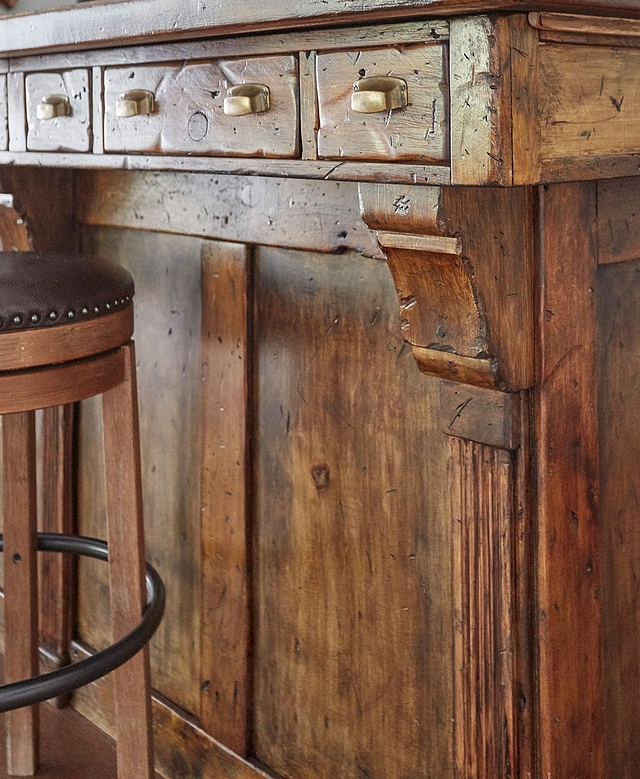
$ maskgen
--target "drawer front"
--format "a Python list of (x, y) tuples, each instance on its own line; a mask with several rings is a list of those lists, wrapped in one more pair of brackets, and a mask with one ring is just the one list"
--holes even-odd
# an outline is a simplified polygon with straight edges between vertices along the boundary
[[(340, 159), (383, 159), (441, 161), (449, 159), (448, 99), (448, 83), (444, 45), (435, 43), (418, 46), (362, 51), (349, 51), (320, 54), (317, 59), (317, 81), (320, 123), (318, 147), (320, 157)], [(351, 103), (354, 86), (361, 78), (391, 76), (404, 80), (407, 87), (407, 106), (373, 113), (359, 113), (352, 109)]]
[[(28, 74), (25, 81), (27, 121), (27, 149), (31, 151), (64, 151), (87, 152), (91, 150), (91, 109), (89, 72), (85, 69), (75, 69), (57, 73), (40, 73)], [(60, 97), (68, 100), (67, 115), (58, 115), (51, 118), (38, 118), (38, 107), (45, 100), (56, 99)]]
[[(292, 56), (276, 56), (252, 59), (230, 60), (180, 65), (110, 68), (105, 71), (104, 97), (105, 103), (105, 150), (116, 152), (176, 153), (200, 155), (295, 157), (298, 149), (298, 85), (297, 62)], [(261, 84), (269, 88), (270, 107), (265, 111), (237, 116), (225, 114), (223, 108), (228, 88), (240, 84)], [(121, 95), (132, 90), (145, 90), (154, 94), (155, 102), (153, 113), (126, 117), (116, 116), (116, 105)]]

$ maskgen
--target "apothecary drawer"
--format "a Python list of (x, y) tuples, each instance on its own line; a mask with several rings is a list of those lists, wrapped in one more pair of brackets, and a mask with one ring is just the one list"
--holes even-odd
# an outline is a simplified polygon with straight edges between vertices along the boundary
[(295, 157), (298, 149), (298, 72), (296, 59), (290, 55), (249, 59), (105, 69), (104, 78), (104, 139), (105, 151), (234, 156)]
[(434, 43), (407, 47), (321, 53), (317, 59), (317, 82), (320, 124), (318, 136), (319, 157), (342, 159), (379, 159), (441, 161), (449, 159), (448, 77), (444, 43)]
[(27, 122), (27, 150), (32, 151), (58, 151), (89, 152), (91, 148), (92, 131), (91, 126), (90, 77), (87, 69), (74, 69), (61, 72), (43, 72), (27, 74), (25, 82)]

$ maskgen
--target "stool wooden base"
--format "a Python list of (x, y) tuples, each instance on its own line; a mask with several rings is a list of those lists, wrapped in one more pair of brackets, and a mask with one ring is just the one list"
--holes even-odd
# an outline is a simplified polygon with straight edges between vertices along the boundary
[[(0, 373), (0, 411), (2, 415), (5, 564), (5, 678), (7, 682), (35, 676), (38, 672), (37, 657), (38, 636), (37, 613), (35, 415), (35, 409), (67, 404), (97, 394), (103, 394), (103, 416), (112, 625), (115, 641), (130, 632), (140, 621), (146, 601), (144, 570), (144, 550), (134, 345), (129, 343), (96, 356), (55, 365)], [(114, 673), (117, 732), (117, 762), (119, 779), (150, 779), (153, 775), (153, 760), (148, 646)], [(34, 705), (7, 713), (8, 770), (10, 775), (27, 776), (35, 774), (38, 762), (38, 708)]]

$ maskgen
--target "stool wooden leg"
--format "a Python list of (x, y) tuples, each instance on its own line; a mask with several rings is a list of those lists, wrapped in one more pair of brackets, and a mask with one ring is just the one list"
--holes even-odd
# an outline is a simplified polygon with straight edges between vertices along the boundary
[[(5, 681), (12, 682), (38, 675), (38, 624), (36, 544), (37, 520), (35, 441), (35, 412), (29, 411), (5, 415), (2, 419), (3, 466), (4, 567), (5, 617)], [(8, 775), (30, 777), (37, 770), (39, 717), (38, 706), (32, 706), (8, 712), (6, 716)]]
[[(144, 577), (144, 547), (137, 404), (134, 349), (132, 343), (122, 348), (126, 351), (125, 381), (103, 395), (103, 410), (107, 511), (112, 620), (114, 639), (119, 639), (139, 623), (146, 600)], [(118, 779), (150, 779), (153, 775), (153, 756), (148, 646), (115, 672), (115, 706), (116, 710)]]

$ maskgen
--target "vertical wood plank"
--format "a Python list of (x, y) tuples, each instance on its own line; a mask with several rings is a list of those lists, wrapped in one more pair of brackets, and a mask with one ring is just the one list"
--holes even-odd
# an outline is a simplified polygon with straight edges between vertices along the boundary
[(540, 350), (537, 408), (538, 432), (538, 552), (540, 731), (542, 776), (600, 779), (605, 776), (602, 670), (601, 665), (600, 537), (597, 509), (598, 499), (598, 453), (595, 282), (596, 264), (596, 184), (592, 182), (548, 186), (540, 189), (540, 286), (539, 336)]
[(510, 38), (509, 17), (476, 16), (452, 19), (450, 25), (451, 152), (452, 184), (499, 184), (510, 185), (512, 180)]
[(318, 158), (317, 141), (317, 134), (319, 123), (317, 96), (317, 76), (316, 72), (317, 54), (313, 50), (299, 53), (300, 91), (300, 119), (301, 153), (302, 159), (313, 160)]
[(205, 730), (230, 749), (244, 757), (248, 746), (247, 716), (250, 676), (249, 660), (250, 624), (248, 554), (250, 539), (247, 513), (248, 393), (248, 250), (244, 244), (205, 242), (202, 253), (202, 423), (201, 497), (202, 545), (202, 694), (201, 717)]
[[(144, 578), (144, 542), (140, 456), (134, 346), (130, 344), (121, 348), (125, 351), (125, 381), (103, 395), (103, 411), (107, 521), (112, 623), (114, 639), (119, 640), (139, 623), (146, 601)], [(153, 775), (153, 757), (149, 657), (148, 645), (133, 658), (114, 672), (117, 733), (117, 759), (119, 779), (151, 779)]]
[(8, 111), (9, 134), (9, 150), (17, 152), (26, 152), (26, 109), (25, 86), (25, 74), (21, 72), (7, 74), (7, 81)]
[[(44, 532), (70, 534), (74, 532), (73, 521), (73, 405), (45, 408), (42, 413), (41, 452), (41, 473), (39, 495), (39, 529)], [(39, 581), (40, 643), (46, 654), (47, 671), (68, 664), (73, 622), (73, 559), (68, 555), (45, 553), (40, 556)], [(56, 705), (64, 705), (67, 695), (54, 700)]]
[(452, 437), (450, 445), (449, 476), (452, 499), (454, 619), (454, 749), (457, 779), (503, 779), (520, 774), (517, 768), (516, 713), (514, 696), (515, 676), (513, 565), (513, 534), (514, 478), (511, 452)]
[(513, 132), (513, 184), (538, 183), (542, 174), (541, 149), (541, 124), (538, 112), (538, 87), (539, 73), (538, 68), (539, 34), (529, 23), (526, 14), (517, 14), (510, 17), (511, 27), (511, 56)]
[[(37, 563), (36, 548), (37, 514), (35, 444), (35, 411), (4, 415), (2, 422), (3, 470), (4, 555), (6, 560), (4, 577), (5, 599), (5, 629), (6, 633), (4, 667), (5, 681), (12, 682), (38, 675)], [(8, 774), (19, 776), (34, 775), (38, 765), (38, 746), (39, 714), (37, 705), (8, 712), (6, 716)]]
[(103, 75), (103, 69), (97, 66), (92, 68), (92, 78), (91, 82), (92, 90), (92, 128), (93, 144), (92, 149), (94, 154), (100, 154), (104, 153), (104, 98)]

